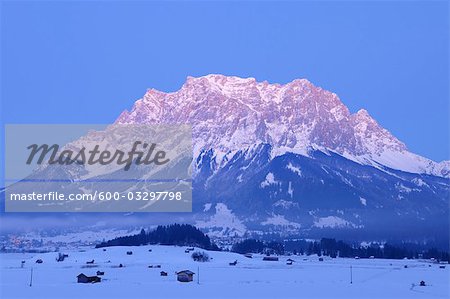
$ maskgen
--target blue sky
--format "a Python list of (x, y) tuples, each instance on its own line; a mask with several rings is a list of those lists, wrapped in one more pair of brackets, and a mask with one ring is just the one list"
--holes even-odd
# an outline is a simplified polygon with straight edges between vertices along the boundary
[(448, 1), (437, 1), (319, 2), (179, 2), (75, 1), (53, 2), (2, 1), (1, 6), (1, 77), (2, 123), (110, 123), (125, 109), (129, 108), (149, 87), (171, 92), (177, 90), (188, 75), (197, 76), (213, 73), (251, 77), (272, 82), (285, 83), (297, 78), (307, 78), (315, 84), (338, 94), (353, 113), (364, 107), (382, 125), (407, 144), (410, 150), (438, 161), (449, 158), (449, 40)]

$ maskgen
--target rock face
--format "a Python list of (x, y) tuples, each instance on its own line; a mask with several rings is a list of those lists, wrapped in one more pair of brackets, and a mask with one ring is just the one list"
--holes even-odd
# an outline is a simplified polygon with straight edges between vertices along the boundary
[(191, 220), (212, 235), (227, 236), (275, 232), (287, 235), (300, 235), (322, 236), (327, 233), (384, 238), (438, 238), (448, 235), (448, 218), (450, 162), (446, 161), (438, 163), (409, 152), (404, 144), (382, 127), (364, 109), (352, 115), (336, 94), (315, 86), (303, 78), (284, 85), (257, 82), (252, 78), (245, 79), (218, 75), (209, 75), (198, 78), (189, 77), (180, 90), (171, 93), (149, 90), (133, 107), (130, 112), (124, 111), (115, 122), (124, 124), (147, 123), (170, 123), (191, 124), (193, 128), (194, 160), (194, 213)]
[(117, 120), (118, 123), (192, 123), (194, 134), (195, 155), (197, 156), (203, 151), (213, 150), (219, 167), (238, 151), (264, 144), (270, 145), (272, 158), (288, 152), (306, 155), (312, 149), (331, 151), (361, 164), (379, 167), (387, 167), (408, 172), (450, 177), (449, 161), (438, 163), (409, 152), (404, 144), (383, 128), (363, 109), (354, 114), (350, 113), (348, 109), (335, 94), (315, 86), (305, 79), (300, 79), (284, 85), (256, 81), (252, 78), (245, 79), (220, 75), (209, 75), (204, 77), (196, 78), (189, 77), (180, 90), (171, 94), (149, 89), (142, 99), (138, 100), (130, 112), (124, 111)]

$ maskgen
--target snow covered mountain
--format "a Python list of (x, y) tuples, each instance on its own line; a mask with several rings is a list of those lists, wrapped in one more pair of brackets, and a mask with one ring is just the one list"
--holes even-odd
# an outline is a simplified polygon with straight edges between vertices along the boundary
[(450, 178), (450, 161), (438, 163), (409, 152), (404, 144), (383, 128), (363, 109), (354, 114), (350, 113), (348, 109), (335, 94), (315, 86), (305, 79), (300, 79), (284, 85), (259, 82), (252, 78), (245, 79), (220, 75), (210, 75), (198, 78), (189, 77), (180, 90), (172, 93), (165, 93), (152, 89), (147, 92), (142, 99), (138, 100), (130, 112), (124, 111), (117, 120), (117, 123), (187, 123), (193, 125), (195, 151), (193, 156), (197, 156), (203, 151), (213, 150), (218, 167), (223, 166), (237, 151), (267, 143), (272, 146), (271, 157), (290, 152), (308, 156), (308, 150), (315, 149), (333, 152), (363, 165), (370, 165), (381, 169), (385, 167), (413, 173), (421, 173)]
[(128, 111), (124, 111), (115, 122), (123, 124), (151, 123), (168, 123), (191, 124), (193, 128), (194, 162), (194, 218), (196, 225), (216, 236), (271, 232), (293, 234), (306, 233), (322, 235), (330, 230), (357, 231), (379, 236), (434, 236), (448, 234), (448, 217), (450, 161), (438, 163), (410, 152), (405, 145), (375, 121), (365, 109), (352, 115), (336, 94), (315, 86), (303, 78), (284, 85), (259, 82), (252, 78), (245, 79), (220, 75), (209, 75), (198, 78), (189, 77), (180, 90), (169, 94), (151, 89)]
[[(432, 239), (444, 242), (449, 235), (450, 161), (438, 163), (410, 152), (405, 145), (380, 125), (363, 109), (352, 115), (336, 95), (302, 79), (283, 85), (220, 75), (209, 75), (201, 78), (189, 78), (179, 91), (167, 93), (151, 89), (128, 111), (124, 111), (115, 122), (119, 124), (188, 124), (192, 126), (194, 156), (193, 163), (193, 213), (128, 213), (120, 221), (108, 214), (91, 216), (78, 213), (77, 217), (83, 217), (83, 222), (102, 221), (116, 225), (123, 223), (163, 224), (177, 222), (192, 223), (215, 237), (260, 235), (274, 233), (286, 236), (359, 238), (364, 240), (394, 238), (402, 240)], [(115, 172), (101, 173), (75, 169), (81, 178), (117, 178)], [(80, 139), (83, 143), (104, 141), (103, 135), (92, 133)], [(149, 178), (151, 174), (130, 171), (129, 175), (138, 178)], [(48, 176), (44, 169), (34, 174), (40, 178)], [(140, 190), (146, 186), (136, 184), (134, 190)], [(81, 188), (75, 183), (69, 187), (74, 189)]]

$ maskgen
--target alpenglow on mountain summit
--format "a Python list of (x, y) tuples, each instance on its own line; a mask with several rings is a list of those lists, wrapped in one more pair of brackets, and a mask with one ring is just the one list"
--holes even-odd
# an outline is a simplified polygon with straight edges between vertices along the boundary
[(219, 166), (225, 164), (237, 151), (263, 144), (271, 145), (271, 157), (290, 152), (308, 156), (309, 149), (318, 149), (326, 152), (331, 151), (360, 164), (373, 166), (382, 169), (386, 167), (413, 173), (421, 173), (450, 178), (450, 160), (437, 163), (408, 151), (406, 146), (388, 131), (381, 127), (363, 108), (353, 115), (340, 100), (336, 94), (315, 86), (305, 79), (298, 79), (284, 85), (258, 82), (253, 78), (245, 79), (220, 75), (209, 75), (199, 78), (189, 77), (180, 90), (170, 93), (166, 93), (151, 89), (141, 99), (136, 102), (131, 112), (123, 111), (116, 123), (188, 123), (193, 125), (195, 152), (194, 156), (202, 151), (211, 150), (215, 151), (215, 160)]

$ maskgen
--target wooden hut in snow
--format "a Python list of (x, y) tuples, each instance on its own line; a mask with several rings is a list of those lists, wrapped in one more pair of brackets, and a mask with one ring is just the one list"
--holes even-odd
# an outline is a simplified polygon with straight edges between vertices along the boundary
[(189, 270), (184, 270), (176, 273), (177, 275), (177, 280), (181, 282), (189, 282), (193, 281), (193, 276), (195, 273)]
[(278, 257), (274, 256), (265, 256), (264, 258), (263, 256), (263, 261), (278, 261), (279, 259)]
[(82, 273), (77, 276), (77, 282), (80, 283), (94, 283), (101, 282), (101, 278), (97, 276), (88, 276)]

